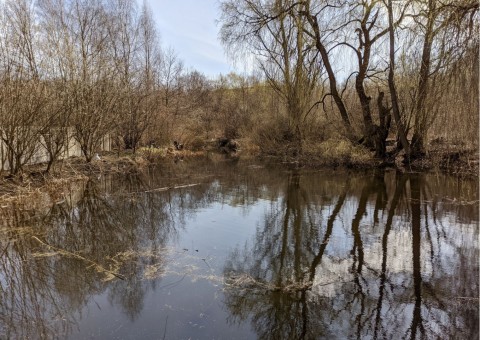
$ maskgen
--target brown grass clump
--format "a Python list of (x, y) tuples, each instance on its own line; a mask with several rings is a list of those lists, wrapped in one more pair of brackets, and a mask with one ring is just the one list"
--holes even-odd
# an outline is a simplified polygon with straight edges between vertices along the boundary
[(73, 170), (89, 175), (99, 173), (121, 173), (136, 172), (141, 168), (149, 164), (149, 162), (140, 152), (137, 156), (131, 155), (119, 155), (108, 153), (101, 156), (101, 159), (87, 163), (82, 160), (67, 160)]
[(138, 155), (146, 160), (151, 163), (154, 163), (167, 157), (167, 156), (169, 152), (173, 152), (173, 149), (169, 148), (163, 148), (147, 147), (143, 147), (138, 150)]
[(185, 148), (192, 151), (201, 151), (207, 148), (207, 142), (203, 138), (196, 136), (195, 136), (188, 139), (187, 139), (185, 144)]
[(270, 282), (267, 282), (263, 280), (256, 279), (245, 273), (240, 274), (236, 275), (231, 274), (226, 277), (225, 282), (226, 289), (237, 289), (254, 290), (273, 291), (287, 293), (294, 293), (300, 291), (307, 290), (311, 288), (313, 283), (309, 281), (291, 282), (282, 286), (278, 286)]
[(46, 175), (41, 177), (24, 175), (21, 179), (3, 179), (0, 183), (0, 208), (5, 209), (9, 208), (14, 204), (27, 206), (31, 209), (41, 210), (45, 207), (49, 207), (52, 204), (63, 199), (64, 193), (70, 189), (73, 184), (87, 180), (88, 176), (80, 173), (64, 172), (65, 173), (53, 175)]
[(243, 155), (256, 155), (260, 154), (260, 148), (252, 139), (248, 138), (242, 138), (238, 140), (239, 148), (239, 152)]
[(308, 165), (339, 166), (344, 166), (358, 168), (363, 168), (375, 166), (377, 162), (374, 157), (372, 152), (360, 145), (355, 145), (347, 139), (330, 139), (322, 142), (311, 144), (305, 142), (304, 153), (302, 157), (302, 162)]

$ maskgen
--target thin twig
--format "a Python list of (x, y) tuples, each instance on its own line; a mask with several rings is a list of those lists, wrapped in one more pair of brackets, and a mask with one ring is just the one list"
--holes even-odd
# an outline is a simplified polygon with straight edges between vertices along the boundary
[(169, 287), (175, 286), (175, 285), (180, 283), (185, 278), (187, 274), (184, 274), (180, 280), (170, 283), (160, 287), (160, 289), (163, 289)]
[(200, 183), (194, 183), (196, 184), (179, 185), (181, 186), (166, 187), (158, 188), (145, 191), (144, 191), (145, 193), (154, 192), (158, 192), (170, 190), (184, 188), (196, 186), (202, 184)]

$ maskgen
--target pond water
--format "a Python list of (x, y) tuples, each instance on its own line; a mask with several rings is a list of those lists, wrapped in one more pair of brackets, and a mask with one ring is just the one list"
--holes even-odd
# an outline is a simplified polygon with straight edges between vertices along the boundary
[(479, 339), (479, 225), (478, 182), (439, 174), (400, 173), (393, 170), (380, 170), (363, 172), (286, 170), (277, 165), (237, 159), (220, 159), (213, 157), (163, 165), (140, 174), (118, 175), (76, 185), (64, 193), (63, 199), (41, 205), (1, 209), (0, 248), (0, 339), (15, 339), (349, 339), (440, 338)]

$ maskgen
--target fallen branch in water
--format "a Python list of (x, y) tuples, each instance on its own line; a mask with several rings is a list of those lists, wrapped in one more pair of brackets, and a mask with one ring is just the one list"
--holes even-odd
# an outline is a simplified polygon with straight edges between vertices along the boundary
[(145, 193), (154, 192), (159, 192), (176, 189), (191, 187), (200, 185), (202, 183), (194, 183), (196, 184), (179, 185), (180, 186), (166, 187), (158, 188), (145, 191), (144, 191)]
[(125, 277), (122, 275), (109, 270), (105, 268), (99, 264), (93, 261), (76, 254), (60, 248), (55, 247), (41, 240), (37, 237), (36, 236), (32, 236), (33, 239), (45, 246), (57, 252), (66, 256), (70, 256), (81, 260), (91, 264), (96, 267), (99, 271), (107, 273), (112, 275), (120, 279), (125, 280)]

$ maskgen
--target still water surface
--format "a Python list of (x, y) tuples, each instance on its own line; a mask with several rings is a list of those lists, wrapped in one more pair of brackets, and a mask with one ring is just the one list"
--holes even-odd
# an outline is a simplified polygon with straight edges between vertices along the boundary
[(0, 338), (13, 339), (317, 339), (402, 339), (438, 338), (479, 339), (479, 262), (478, 227), (479, 219), (478, 182), (437, 174), (402, 174), (391, 170), (366, 172), (285, 170), (278, 166), (246, 161), (201, 159), (163, 165), (144, 174), (121, 175), (89, 181), (73, 187), (59, 200), (44, 197), (44, 204), (34, 208), (23, 206), (1, 210), (0, 249)]

